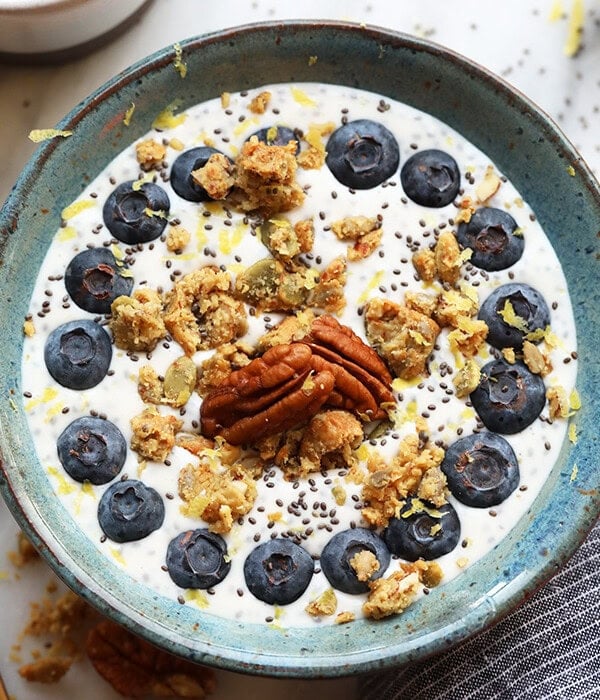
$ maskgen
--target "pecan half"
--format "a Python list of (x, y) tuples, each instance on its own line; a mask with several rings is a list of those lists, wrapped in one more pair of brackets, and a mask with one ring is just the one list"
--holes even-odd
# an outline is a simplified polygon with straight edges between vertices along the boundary
[(308, 346), (296, 343), (275, 346), (246, 366), (231, 373), (222, 386), (209, 393), (201, 404), (200, 425), (202, 434), (210, 438), (220, 435), (231, 444), (237, 445), (258, 440), (296, 426), (315, 415), (330, 395), (335, 381), (331, 371), (315, 371), (311, 364), (312, 352)]
[(335, 378), (335, 389), (327, 401), (328, 405), (353, 411), (371, 420), (384, 418), (386, 413), (381, 404), (393, 403), (394, 399), (391, 389), (391, 376), (386, 366), (377, 353), (348, 327), (341, 324), (333, 317), (329, 315), (319, 316), (312, 324), (310, 332), (302, 341), (310, 347), (314, 356), (312, 363), (316, 370), (323, 371), (329, 368)]
[(153, 646), (111, 621), (103, 620), (90, 630), (86, 643), (86, 652), (95, 669), (118, 693), (131, 698), (152, 696), (159, 697), (187, 698), (201, 700), (216, 690), (216, 679), (213, 671), (209, 669), (176, 657)]

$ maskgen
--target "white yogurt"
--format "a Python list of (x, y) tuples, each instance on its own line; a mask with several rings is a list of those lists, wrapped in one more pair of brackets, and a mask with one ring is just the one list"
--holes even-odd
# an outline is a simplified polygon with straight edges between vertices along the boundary
[[(72, 420), (93, 410), (110, 418), (130, 441), (130, 419), (145, 408), (137, 392), (138, 368), (148, 361), (143, 355), (136, 359), (115, 348), (109, 375), (95, 388), (79, 392), (63, 388), (50, 377), (42, 356), (47, 333), (68, 320), (94, 317), (69, 301), (61, 277), (72, 256), (89, 246), (99, 246), (111, 240), (108, 231), (102, 226), (102, 205), (116, 184), (140, 177), (133, 143), (106, 168), (79, 197), (75, 212), (58, 231), (41, 268), (30, 306), (36, 333), (25, 340), (22, 370), (25, 406), (40, 462), (46, 470), (52, 488), (81, 528), (113, 564), (162, 595), (184, 601), (220, 616), (254, 622), (267, 620), (287, 627), (329, 623), (327, 618), (315, 621), (303, 608), (330, 585), (319, 570), (298, 602), (278, 610), (253, 598), (244, 584), (243, 561), (257, 542), (287, 531), (310, 533), (302, 543), (311, 554), (318, 555), (332, 534), (360, 521), (360, 488), (345, 481), (343, 473), (315, 474), (299, 484), (287, 482), (275, 468), (258, 481), (258, 498), (251, 512), (225, 536), (232, 563), (230, 574), (211, 592), (180, 590), (163, 568), (168, 542), (182, 531), (207, 525), (181, 514), (177, 486), (178, 470), (196, 459), (180, 447), (173, 450), (169, 466), (150, 462), (139, 472), (137, 455), (130, 449), (122, 473), (152, 486), (165, 498), (165, 525), (141, 541), (121, 544), (103, 539), (96, 515), (98, 501), (107, 486), (80, 485), (63, 471), (56, 454), (56, 439)], [(417, 149), (439, 148), (451, 154), (459, 164), (465, 194), (475, 199), (474, 186), (463, 176), (468, 172), (479, 183), (491, 161), (450, 127), (403, 104), (373, 94), (344, 87), (304, 84), (267, 86), (273, 97), (265, 115), (254, 115), (247, 109), (251, 98), (260, 91), (233, 95), (227, 112), (218, 98), (188, 110), (182, 123), (144, 138), (179, 140), (187, 150), (210, 139), (213, 145), (234, 159), (245, 139), (258, 128), (279, 124), (300, 128), (306, 133), (310, 124), (366, 118), (381, 122), (397, 136), (402, 163)], [(356, 310), (369, 298), (382, 295), (401, 303), (406, 289), (421, 291), (410, 258), (415, 242), (427, 247), (456, 211), (453, 205), (433, 210), (406, 201), (397, 176), (373, 190), (350, 192), (324, 167), (319, 170), (298, 170), (298, 182), (309, 187), (304, 205), (286, 215), (293, 222), (310, 217), (315, 221), (314, 265), (322, 268), (347, 249), (328, 228), (335, 221), (352, 215), (383, 216), (382, 246), (364, 261), (348, 263), (347, 305), (339, 320), (364, 338), (364, 324)], [(182, 275), (207, 264), (223, 265), (235, 275), (244, 267), (269, 254), (239, 213), (225, 214), (219, 205), (192, 204), (178, 197), (167, 182), (159, 181), (171, 199), (170, 216), (192, 233), (192, 240), (180, 256), (170, 253), (161, 239), (135, 253), (134, 287), (171, 288), (174, 272)], [(541, 292), (551, 309), (551, 327), (561, 343), (551, 354), (554, 370), (545, 380), (547, 385), (560, 384), (569, 394), (576, 380), (575, 330), (566, 282), (556, 255), (535, 217), (508, 181), (487, 204), (509, 211), (524, 233), (525, 255), (509, 270), (485, 274), (462, 267), (466, 280), (477, 285), (481, 302), (496, 285), (513, 280), (529, 283)], [(447, 582), (492, 549), (510, 530), (530, 506), (554, 464), (567, 430), (567, 422), (539, 420), (520, 434), (506, 436), (519, 458), (521, 485), (504, 503), (490, 510), (469, 508), (450, 498), (461, 519), (461, 545), (439, 560)], [(472, 432), (476, 424), (474, 411), (452, 394), (452, 376), (442, 376), (440, 364), (455, 364), (443, 330), (430, 363), (432, 375), (401, 390), (398, 413), (405, 418), (394, 434), (369, 447), (392, 457), (401, 436), (414, 430), (414, 416), (427, 413), (432, 438), (447, 444)], [(159, 344), (149, 360), (159, 374), (183, 351), (175, 342), (167, 348)], [(359, 618), (364, 597), (338, 593), (338, 611), (351, 611)], [(195, 394), (186, 405), (184, 430), (194, 431), (201, 401)], [(266, 317), (250, 318), (249, 340), (264, 332)], [(337, 506), (331, 490), (342, 484), (349, 497), (344, 507)], [(169, 147), (166, 154), (169, 166), (181, 152)], [(281, 519), (273, 525), (267, 516), (281, 511)], [(198, 363), (212, 353), (204, 352), (194, 358)], [(484, 350), (477, 359), (482, 365), (488, 356)], [(286, 509), (294, 501), (296, 514)], [(388, 574), (398, 566), (393, 559)]]

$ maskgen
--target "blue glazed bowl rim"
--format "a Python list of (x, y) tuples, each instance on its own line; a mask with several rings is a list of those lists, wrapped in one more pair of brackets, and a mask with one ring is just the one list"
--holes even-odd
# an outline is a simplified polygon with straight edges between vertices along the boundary
[[(593, 310), (584, 306), (585, 290), (576, 285), (574, 300), (584, 375), (580, 372), (578, 388), (584, 402), (576, 423), (581, 437), (576, 445), (565, 444), (558, 464), (533, 507), (501, 545), (461, 577), (444, 586), (398, 618), (377, 622), (361, 620), (349, 625), (290, 630), (226, 621), (159, 597), (143, 587), (131, 585), (129, 579), (88, 546), (49, 495), (36, 492), (46, 476), (32, 457), (32, 446), (20, 400), (19, 362), (21, 342), (14, 334), (5, 334), (0, 369), (3, 375), (0, 408), (1, 492), (16, 519), (59, 576), (103, 613), (152, 642), (180, 656), (230, 670), (282, 677), (332, 677), (375, 670), (413, 661), (438, 652), (485, 629), (511, 611), (556, 572), (580, 544), (600, 513), (598, 449), (594, 433), (598, 404), (593, 387), (600, 377), (594, 351), (598, 346)], [(383, 28), (333, 21), (292, 20), (284, 22), (266, 22), (229, 29), (178, 42), (185, 58), (202, 61), (201, 54), (231, 58), (237, 45), (275, 46), (308, 42), (317, 37), (319, 42), (351, 41), (365, 55), (378, 49), (384, 61), (386, 52), (407, 60), (436, 61), (465, 78), (466, 94), (480, 101), (497, 99), (524, 130), (550, 144), (565, 172), (559, 180), (567, 192), (568, 204), (580, 206), (585, 251), (596, 244), (594, 236), (600, 229), (600, 187), (579, 154), (549, 117), (517, 90), (472, 61), (434, 43)], [(1, 298), (10, 300), (0, 319), (19, 334), (22, 305), (11, 308), (21, 283), (14, 277), (28, 214), (28, 200), (42, 174), (62, 157), (68, 145), (56, 138), (41, 145), (29, 161), (0, 214), (3, 266), (10, 274), (0, 281)], [(56, 127), (73, 131), (122, 94), (130, 94), (172, 67), (175, 49), (169, 45), (118, 74), (78, 105)], [(576, 272), (593, 280), (593, 267), (589, 252), (568, 265), (567, 280), (578, 280)], [(528, 180), (516, 177), (517, 188), (526, 190), (525, 199), (549, 212), (554, 203), (545, 203)], [(550, 231), (552, 241), (567, 252), (569, 243)], [(511, 169), (501, 162), (501, 169), (511, 177)], [(570, 194), (576, 180), (581, 190)], [(469, 94), (468, 81), (477, 86)], [(565, 524), (563, 514), (568, 513), (571, 520)], [(472, 139), (484, 151), (486, 145)], [(444, 119), (453, 126), (452, 116)]]

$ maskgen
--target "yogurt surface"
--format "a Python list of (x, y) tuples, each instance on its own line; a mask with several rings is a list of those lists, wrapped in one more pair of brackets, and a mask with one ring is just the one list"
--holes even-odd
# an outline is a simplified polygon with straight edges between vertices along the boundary
[[(146, 287), (167, 292), (180, 277), (204, 265), (219, 265), (234, 276), (269, 254), (245, 215), (218, 203), (193, 203), (178, 197), (168, 181), (170, 166), (184, 149), (210, 144), (235, 160), (244, 140), (260, 128), (283, 124), (309, 134), (310, 126), (369, 118), (386, 126), (398, 139), (401, 166), (415, 151), (436, 147), (452, 155), (460, 166), (462, 194), (476, 200), (476, 188), (492, 164), (482, 152), (436, 118), (381, 96), (341, 86), (299, 84), (267, 86), (231, 96), (225, 108), (220, 97), (169, 117), (145, 136), (166, 144), (166, 167), (153, 175), (170, 198), (169, 226), (176, 223), (191, 233), (191, 240), (178, 255), (169, 251), (163, 238), (132, 247), (113, 239), (103, 223), (102, 206), (120, 182), (148, 178), (136, 161), (135, 142), (118, 156), (66, 210), (39, 273), (29, 312), (36, 333), (25, 339), (22, 370), (25, 407), (37, 452), (53, 489), (73, 518), (111, 563), (160, 594), (223, 617), (291, 626), (329, 624), (333, 618), (314, 618), (305, 612), (306, 605), (330, 587), (318, 564), (318, 556), (332, 535), (353, 525), (361, 526), (361, 487), (347, 480), (345, 470), (330, 470), (299, 481), (286, 481), (278, 468), (266, 469), (257, 483), (258, 495), (252, 510), (225, 535), (232, 567), (226, 579), (209, 591), (181, 589), (174, 584), (164, 566), (168, 543), (182, 531), (205, 527), (204, 521), (182, 515), (178, 487), (179, 470), (198, 458), (176, 446), (165, 463), (141, 462), (131, 449), (119, 478), (139, 479), (158, 491), (165, 503), (163, 526), (142, 540), (119, 544), (104, 537), (97, 518), (98, 501), (107, 487), (72, 481), (57, 459), (56, 440), (67, 425), (79, 415), (103, 415), (117, 425), (129, 443), (132, 436), (130, 420), (146, 407), (138, 393), (138, 367), (149, 362), (160, 375), (184, 351), (174, 342), (160, 343), (149, 355), (128, 353), (115, 347), (109, 375), (96, 387), (81, 391), (66, 389), (52, 379), (43, 361), (46, 336), (62, 322), (95, 317), (70, 301), (62, 276), (73, 256), (88, 247), (106, 246), (128, 261), (135, 289)], [(292, 222), (313, 218), (315, 238), (309, 264), (322, 271), (334, 258), (346, 255), (348, 244), (337, 239), (331, 230), (332, 223), (352, 216), (381, 217), (382, 243), (365, 259), (347, 264), (346, 306), (337, 319), (366, 339), (362, 307), (370, 298), (383, 296), (401, 304), (406, 291), (436, 293), (442, 289), (438, 282), (426, 286), (414, 272), (412, 253), (433, 244), (441, 230), (455, 230), (455, 204), (433, 210), (406, 199), (397, 174), (374, 189), (354, 191), (342, 186), (325, 165), (319, 169), (298, 169), (297, 179), (307, 195), (302, 205), (284, 215)], [(577, 364), (575, 330), (567, 287), (558, 259), (534, 215), (511, 183), (499, 174), (503, 184), (486, 204), (509, 212), (516, 220), (526, 245), (522, 258), (507, 270), (484, 272), (464, 261), (461, 280), (477, 291), (480, 304), (496, 286), (512, 281), (527, 283), (542, 293), (551, 311), (551, 328), (556, 341), (548, 351), (554, 370), (544, 378), (547, 387), (560, 386), (569, 395), (574, 387)], [(461, 520), (460, 545), (438, 560), (447, 582), (490, 551), (510, 530), (532, 504), (554, 464), (569, 427), (565, 419), (549, 420), (548, 404), (538, 419), (521, 433), (505, 436), (519, 460), (520, 485), (503, 503), (492, 508), (470, 508), (449, 497)], [(391, 461), (403, 436), (414, 433), (417, 416), (427, 421), (432, 442), (444, 446), (477, 429), (477, 416), (467, 400), (455, 397), (452, 381), (457, 362), (443, 328), (429, 361), (430, 374), (413, 381), (394, 381), (397, 404), (395, 424), (384, 436), (365, 441), (359, 451), (363, 459), (375, 450)], [(299, 533), (302, 545), (316, 560), (316, 571), (306, 592), (295, 603), (279, 608), (260, 602), (246, 589), (243, 562), (258, 543), (283, 534)], [(197, 432), (201, 398), (195, 393), (182, 410), (159, 407), (183, 420), (185, 432)], [(282, 317), (277, 313), (249, 315), (248, 343), (253, 343)], [(365, 597), (336, 592), (339, 612), (348, 611), (359, 617)], [(262, 90), (272, 93), (266, 113), (256, 114), (248, 110), (252, 98)], [(493, 357), (486, 343), (475, 359), (480, 366)], [(348, 497), (340, 507), (333, 492), (341, 486)], [(193, 359), (199, 365), (213, 350), (198, 352)], [(386, 574), (396, 570), (399, 562), (393, 559)]]

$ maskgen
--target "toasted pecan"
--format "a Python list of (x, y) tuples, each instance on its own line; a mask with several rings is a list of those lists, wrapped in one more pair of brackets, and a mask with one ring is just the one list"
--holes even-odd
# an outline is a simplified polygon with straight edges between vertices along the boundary
[(312, 352), (309, 347), (296, 343), (275, 346), (245, 367), (231, 373), (223, 385), (208, 394), (202, 404), (200, 418), (202, 434), (209, 438), (220, 435), (232, 444), (242, 444), (295, 427), (316, 414), (332, 391), (334, 383), (333, 373), (326, 371), (313, 373), (311, 365)]
[(313, 361), (313, 366), (317, 369), (323, 370), (330, 364), (336, 380), (335, 391), (327, 402), (331, 405), (353, 411), (372, 420), (385, 417), (385, 410), (380, 406), (387, 403), (393, 403), (394, 399), (391, 389), (391, 376), (385, 364), (374, 350), (360, 339), (350, 328), (341, 324), (331, 315), (324, 315), (317, 318), (312, 324), (310, 332), (303, 340), (311, 349), (316, 357)]

